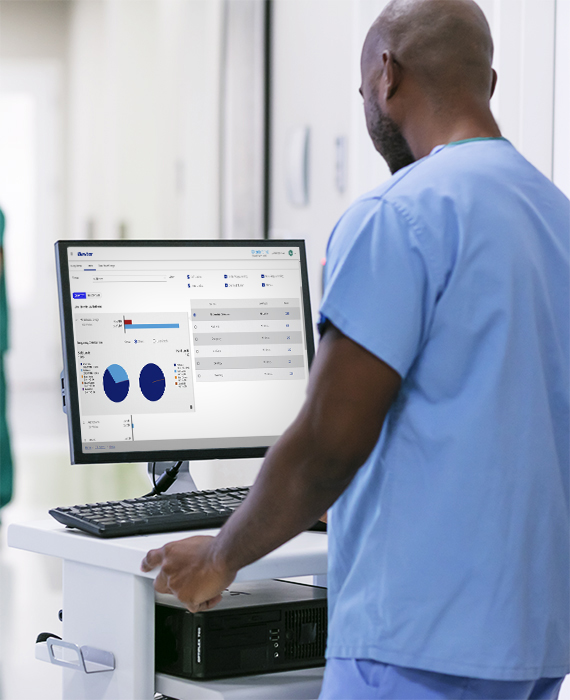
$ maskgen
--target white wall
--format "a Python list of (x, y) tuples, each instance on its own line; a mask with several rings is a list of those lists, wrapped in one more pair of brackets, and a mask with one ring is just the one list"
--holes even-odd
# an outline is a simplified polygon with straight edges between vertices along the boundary
[(221, 1), (189, 2), (185, 0), (138, 0), (134, 2), (76, 0), (73, 4), (70, 57), (71, 147), (71, 180), (70, 235), (79, 238), (91, 236), (98, 238), (210, 238), (219, 236), (219, 90), (221, 23)]
[(230, 0), (224, 3), (224, 38), (222, 71), (221, 132), (221, 170), (222, 238), (264, 238), (264, 79), (264, 0)]
[(529, 160), (547, 176), (552, 178), (553, 148), (553, 128), (555, 33), (555, 0), (482, 0), (480, 4), (485, 12), (490, 25), (495, 44), (494, 66), (498, 74), (498, 84), (492, 103), (492, 107), (502, 132), (521, 152)]
[(69, 3), (57, 0), (0, 0), (0, 54), (3, 58), (20, 59), (56, 59), (64, 62), (66, 58), (69, 8)]
[[(305, 0), (301, 2), (275, 0), (273, 18), (272, 125), (271, 212), (271, 238), (305, 238), (308, 246), (311, 295), (315, 311), (320, 297), (320, 265), (331, 229), (354, 195), (348, 187), (343, 193), (337, 190), (335, 184), (335, 139), (342, 136), (349, 140), (349, 155), (351, 151), (350, 139), (354, 137), (351, 119), (360, 99), (354, 79), (353, 4), (350, 0)], [(310, 128), (309, 151), (309, 204), (298, 208), (288, 200), (286, 178), (289, 140), (292, 130), (300, 125)]]
[[(64, 144), (66, 101), (66, 71), (69, 7), (67, 3), (49, 0), (23, 2), (4, 0), (0, 3), (0, 90), (3, 95), (19, 95), (31, 101), (33, 122), (30, 143), (10, 144), (15, 163), (7, 163), (4, 156), (2, 166), (16, 172), (19, 157), (17, 149), (21, 149), (22, 161), (29, 150), (33, 188), (26, 194), (33, 200), (29, 202), (30, 226), (27, 232), (19, 228), (17, 211), (12, 212), (7, 188), (0, 192), (0, 204), (5, 210), (7, 222), (5, 238), (6, 272), (9, 294), (12, 298), (11, 331), (11, 348), (7, 358), (7, 370), (11, 388), (30, 387), (57, 387), (61, 367), (53, 242), (62, 236), (64, 224), (65, 189)], [(21, 183), (12, 176), (11, 186), (17, 188)], [(43, 352), (37, 352), (39, 342)]]
[(184, 0), (161, 1), (160, 10), (159, 69), (161, 77), (159, 83), (158, 114), (161, 145), (159, 152), (161, 217), (163, 235), (167, 238), (207, 238), (219, 236), (220, 222), (219, 168), (220, 158), (220, 126), (219, 115), (222, 21), (222, 4), (220, 0), (205, 2), (188, 2)]
[(554, 146), (553, 179), (555, 183), (570, 198), (570, 0), (557, 0), (556, 5), (555, 77), (554, 113)]

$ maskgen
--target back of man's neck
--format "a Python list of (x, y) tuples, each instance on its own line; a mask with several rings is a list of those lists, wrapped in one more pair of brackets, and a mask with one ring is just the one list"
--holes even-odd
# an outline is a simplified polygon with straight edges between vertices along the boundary
[(501, 138), (501, 132), (490, 111), (486, 113), (476, 115), (470, 114), (456, 117), (452, 119), (429, 119), (418, 125), (406, 125), (403, 132), (415, 158), (419, 159), (426, 156), (437, 146), (467, 140), (482, 138)]

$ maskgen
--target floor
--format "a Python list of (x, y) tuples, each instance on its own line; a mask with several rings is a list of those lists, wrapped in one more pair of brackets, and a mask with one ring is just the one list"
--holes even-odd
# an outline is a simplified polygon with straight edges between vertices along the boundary
[[(39, 632), (59, 632), (61, 628), (57, 613), (61, 607), (61, 568), (59, 560), (9, 548), (5, 544), (8, 523), (47, 518), (47, 508), (58, 505), (124, 497), (144, 492), (148, 484), (144, 468), (140, 465), (109, 465), (93, 467), (71, 467), (69, 463), (66, 421), (60, 407), (57, 386), (42, 391), (14, 393), (11, 403), (11, 422), (17, 478), (14, 501), (1, 512), (0, 538), (0, 700), (55, 700), (61, 697), (61, 674), (59, 669), (34, 659), (34, 645)], [(229, 479), (223, 469), (213, 481), (205, 472), (195, 475), (199, 487), (216, 487)], [(560, 700), (570, 700), (570, 676), (562, 688)], [(254, 466), (244, 467), (243, 473), (253, 472)]]

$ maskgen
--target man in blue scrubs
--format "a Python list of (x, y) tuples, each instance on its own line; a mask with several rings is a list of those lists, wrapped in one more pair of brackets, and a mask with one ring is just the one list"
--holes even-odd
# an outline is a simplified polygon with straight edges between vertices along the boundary
[(502, 137), (488, 106), (497, 79), (492, 67), (492, 40), (483, 13), (472, 0), (393, 0), (371, 28), (362, 53), (362, 92), (369, 135), (395, 174), (389, 181), (353, 204), (337, 224), (329, 244), (322, 314), (322, 339), (311, 373), (307, 401), (294, 423), (269, 453), (247, 500), (214, 538), (191, 537), (146, 554), (143, 570), (161, 566), (155, 585), (158, 591), (175, 593), (191, 610), (211, 608), (239, 569), (301, 531), (333, 504), (329, 520), (329, 634), (322, 700), (362, 700), (370, 698), (555, 698), (570, 667), (569, 500), (569, 201)]

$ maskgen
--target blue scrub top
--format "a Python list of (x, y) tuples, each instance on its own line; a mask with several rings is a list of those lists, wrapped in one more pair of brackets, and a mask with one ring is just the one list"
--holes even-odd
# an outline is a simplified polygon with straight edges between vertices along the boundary
[(402, 387), (373, 452), (331, 511), (329, 522), (329, 657), (369, 658), (387, 663), (450, 674), (500, 680), (524, 680), (562, 676), (570, 671), (569, 498), (569, 249), (570, 209), (568, 199), (504, 139), (487, 139), (441, 146), (353, 204), (337, 225), (329, 243), (322, 315), (348, 336), (395, 369), (402, 377)]

